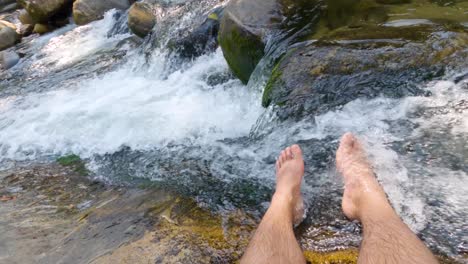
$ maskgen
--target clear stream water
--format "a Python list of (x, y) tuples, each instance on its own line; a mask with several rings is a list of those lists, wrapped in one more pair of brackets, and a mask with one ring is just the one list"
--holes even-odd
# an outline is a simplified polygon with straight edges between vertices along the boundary
[[(463, 72), (448, 73), (440, 80), (420, 84), (422, 88), (432, 92), (430, 97), (408, 97), (401, 99), (378, 98), (370, 100), (358, 99), (334, 111), (301, 120), (276, 121), (274, 108), (265, 109), (261, 107), (262, 82), (245, 86), (231, 76), (221, 50), (184, 62), (177, 61), (148, 39), (142, 43), (134, 41), (122, 23), (124, 15), (111, 10), (104, 19), (81, 27), (70, 25), (54, 32), (28, 41), (22, 47), (29, 55), (13, 68), (0, 74), (0, 164), (2, 169), (34, 162), (49, 162), (59, 156), (73, 153), (82, 156), (96, 177), (108, 182), (126, 183), (145, 178), (195, 196), (201, 204), (221, 211), (242, 208), (259, 217), (266, 207), (273, 187), (275, 157), (283, 147), (298, 142), (303, 146), (306, 159), (306, 173), (303, 191), (309, 206), (309, 215), (300, 229), (302, 244), (312, 249), (327, 250), (359, 245), (359, 225), (347, 221), (340, 212), (341, 181), (334, 168), (334, 153), (339, 137), (347, 131), (354, 132), (365, 142), (377, 174), (395, 208), (414, 231), (418, 232), (433, 249), (456, 258), (468, 251), (468, 145), (468, 80), (459, 80)], [(183, 13), (171, 30), (186, 28), (190, 21), (214, 7), (213, 0), (206, 5)], [(333, 237), (320, 236), (327, 231), (333, 232)]]

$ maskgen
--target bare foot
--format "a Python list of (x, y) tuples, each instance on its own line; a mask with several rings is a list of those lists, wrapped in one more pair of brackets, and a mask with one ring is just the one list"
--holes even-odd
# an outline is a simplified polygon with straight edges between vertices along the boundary
[(343, 175), (345, 185), (345, 189), (342, 202), (342, 208), (345, 215), (352, 220), (361, 220), (365, 210), (369, 211), (369, 206), (385, 207), (389, 206), (388, 201), (384, 192), (377, 180), (363, 148), (361, 144), (355, 136), (350, 133), (346, 133), (342, 138), (336, 157), (336, 163), (338, 171)]
[(299, 224), (303, 219), (304, 209), (304, 205), (301, 193), (301, 185), (304, 173), (304, 163), (301, 150), (298, 145), (294, 145), (283, 150), (277, 160), (276, 165), (276, 180), (277, 180), (275, 196), (285, 198), (290, 204), (293, 209), (292, 213), (293, 221), (295, 225)]

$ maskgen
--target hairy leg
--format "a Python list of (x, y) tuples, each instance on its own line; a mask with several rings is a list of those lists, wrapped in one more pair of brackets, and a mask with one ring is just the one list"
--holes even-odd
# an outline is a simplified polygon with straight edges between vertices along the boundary
[(278, 158), (276, 165), (277, 177), (276, 191), (272, 199), (271, 205), (261, 222), (252, 239), (244, 255), (241, 260), (241, 263), (253, 263), (257, 264), (266, 263), (305, 263), (304, 257), (293, 231), (293, 223), (302, 216), (303, 208), (300, 190), (302, 179), (304, 172), (304, 164), (301, 149), (296, 145), (284, 149)]
[(343, 211), (347, 217), (353, 220), (359, 220), (363, 226), (363, 240), (361, 246), (358, 263), (417, 263), (426, 264), (437, 263), (437, 261), (431, 252), (424, 244), (408, 227), (400, 218), (396, 213), (388, 201), (384, 191), (376, 179), (373, 171), (367, 159), (366, 154), (362, 146), (359, 142), (352, 134), (348, 133), (343, 136), (340, 146), (337, 152), (337, 167), (343, 176), (345, 183), (345, 191), (343, 196), (342, 205)]

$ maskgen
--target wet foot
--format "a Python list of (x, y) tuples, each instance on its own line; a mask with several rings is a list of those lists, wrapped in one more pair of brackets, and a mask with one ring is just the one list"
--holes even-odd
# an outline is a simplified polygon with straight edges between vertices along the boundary
[(296, 225), (300, 223), (303, 219), (304, 207), (301, 191), (301, 185), (304, 172), (304, 163), (301, 150), (298, 145), (294, 145), (283, 150), (277, 160), (276, 165), (276, 182), (277, 180), (275, 197), (282, 197), (286, 202), (290, 203), (292, 210), (293, 223)]
[(336, 161), (337, 168), (344, 178), (345, 188), (342, 203), (342, 208), (344, 213), (349, 219), (361, 221), (366, 212), (375, 211), (376, 208), (388, 208), (389, 204), (384, 191), (377, 180), (362, 145), (354, 135), (347, 133), (342, 137), (340, 146), (337, 152)]

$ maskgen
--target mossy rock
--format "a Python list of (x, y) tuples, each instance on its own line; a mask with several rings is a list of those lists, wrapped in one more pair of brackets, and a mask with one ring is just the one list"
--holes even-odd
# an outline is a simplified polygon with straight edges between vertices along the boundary
[(104, 14), (109, 10), (114, 9), (127, 10), (130, 6), (129, 0), (108, 0), (104, 1), (88, 0), (76, 0), (73, 5), (73, 16), (75, 23), (79, 25), (83, 25), (94, 21), (102, 19)]
[(129, 11), (128, 18), (128, 25), (131, 31), (138, 36), (143, 38), (147, 36), (151, 31), (156, 23), (156, 17), (153, 11), (151, 4), (143, 2), (135, 2), (131, 7)]
[(70, 8), (73, 2), (72, 0), (18, 0), (18, 3), (24, 7), (32, 18), (34, 22), (39, 23), (43, 23), (48, 21), (49, 19), (58, 14), (64, 12)]
[(234, 0), (229, 2), (225, 10), (221, 23), (218, 41), (223, 51), (224, 56), (233, 73), (245, 84), (249, 81), (250, 77), (258, 63), (264, 55), (265, 44), (263, 38), (264, 30), (273, 26), (269, 20), (270, 14), (275, 8), (276, 0), (254, 1), (246, 1)]
[(224, 56), (232, 71), (243, 83), (247, 83), (256, 67), (265, 54), (265, 48), (269, 41), (279, 41), (279, 39), (269, 38), (273, 35), (283, 32), (282, 36), (289, 43), (294, 43), (304, 32), (313, 31), (319, 16), (320, 11), (321, 1), (311, 0), (302, 0), (298, 1), (286, 0), (253, 0), (249, 1), (241, 0), (233, 0), (226, 6), (222, 21), (219, 36), (219, 43), (223, 51)]
[(84, 161), (77, 155), (73, 154), (72, 155), (64, 156), (57, 159), (57, 163), (58, 163), (63, 166), (67, 167), (71, 167), (73, 168), (75, 172), (79, 173), (80, 175), (87, 176), (89, 173), (88, 169), (87, 171)]
[(278, 115), (287, 118), (295, 117), (299, 118), (305, 115), (315, 115), (327, 112), (358, 98), (374, 98), (381, 95), (393, 98), (415, 95), (425, 95), (424, 91), (419, 88), (420, 84), (441, 76), (447, 70), (461, 70), (467, 67), (468, 62), (462, 59), (468, 55), (466, 49), (468, 33), (446, 32), (444, 33), (434, 33), (418, 41), (412, 41), (400, 39), (373, 39), (333, 41), (324, 40), (302, 46), (285, 55), (275, 67), (264, 91), (262, 103), (266, 107), (272, 104), (282, 107)]
[(6, 21), (0, 20), (0, 51), (8, 48), (14, 45), (19, 41), (20, 37), (17, 33), (15, 25)]

